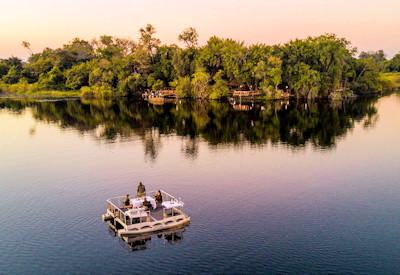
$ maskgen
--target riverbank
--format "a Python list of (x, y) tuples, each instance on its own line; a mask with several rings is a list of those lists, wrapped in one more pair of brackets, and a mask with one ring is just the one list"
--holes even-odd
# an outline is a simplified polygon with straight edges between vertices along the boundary
[(400, 72), (392, 72), (388, 73), (381, 73), (380, 78), (380, 79), (384, 84), (385, 88), (387, 88), (393, 90), (400, 90)]
[(81, 92), (78, 90), (71, 90), (67, 91), (59, 90), (41, 90), (36, 88), (35, 84), (22, 83), (12, 84), (8, 84), (0, 83), (0, 97), (7, 97), (30, 98), (77, 98), (81, 97)]
[[(42, 90), (35, 84), (22, 83), (10, 84), (0, 83), (0, 97), (27, 98), (52, 98), (56, 99), (63, 98), (72, 98), (95, 99), (116, 98), (121, 97), (121, 95), (117, 96), (111, 92), (107, 93), (102, 91), (98, 92), (95, 88), (85, 87), (80, 90)], [(343, 100), (351, 98), (375, 95), (380, 95), (400, 90), (400, 72), (394, 72), (390, 73), (380, 73), (380, 80), (385, 92), (376, 92), (365, 93), (362, 95), (358, 95), (350, 91), (344, 92), (336, 92), (331, 94), (328, 98), (332, 100)], [(235, 96), (235, 90), (228, 93), (226, 98), (239, 99), (244, 102), (249, 101), (279, 100), (283, 99), (294, 98), (294, 95), (284, 94), (283, 92), (279, 92), (271, 94), (263, 94), (257, 93), (257, 97), (253, 95), (249, 96)], [(312, 99), (321, 99), (322, 97), (316, 97)], [(175, 98), (179, 98), (176, 94), (174, 90)]]
[[(66, 98), (70, 99), (74, 98), (78, 99), (79, 98), (87, 100), (102, 100), (122, 98), (123, 96), (105, 97), (107, 98), (90, 97), (82, 96), (82, 93), (79, 91), (59, 91), (55, 90), (49, 91), (42, 91), (28, 92), (24, 91), (14, 92), (0, 90), (0, 98), (12, 98), (35, 99), (61, 99)], [(260, 102), (265, 101), (288, 100), (296, 98), (292, 96), (288, 97), (268, 97), (264, 96), (252, 97), (237, 97), (231, 96), (224, 99), (227, 100), (244, 103), (249, 102)], [(337, 101), (360, 97), (364, 97), (379, 96), (383, 94), (368, 93), (362, 96), (358, 96), (354, 94), (350, 94), (343, 96), (336, 93), (329, 97), (317, 97), (312, 99), (314, 100), (329, 99), (333, 101)], [(144, 99), (153, 104), (160, 105), (173, 102), (179, 98), (171, 99), (157, 98), (150, 99)], [(180, 98), (184, 100), (204, 100), (204, 99)], [(206, 99), (207, 100), (213, 101), (213, 99)], [(298, 98), (301, 99), (306, 99), (302, 98)]]
[(68, 98), (80, 98), (80, 93), (60, 91), (39, 91), (41, 92), (31, 93), (18, 93), (0, 92), (0, 98), (34, 98), (32, 99), (40, 98), (38, 99), (47, 98), (53, 99)]

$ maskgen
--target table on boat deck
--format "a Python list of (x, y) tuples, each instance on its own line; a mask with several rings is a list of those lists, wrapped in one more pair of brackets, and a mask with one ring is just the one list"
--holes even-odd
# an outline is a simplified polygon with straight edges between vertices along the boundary
[(183, 207), (183, 202), (177, 201), (173, 201), (173, 200), (171, 201), (164, 201), (162, 204), (162, 206), (166, 209), (170, 209), (174, 207)]
[(147, 212), (145, 210), (141, 209), (132, 209), (126, 212), (126, 213), (130, 218), (134, 218), (147, 217)]
[[(132, 204), (134, 208), (138, 208), (142, 207), (144, 199), (144, 197), (139, 197), (141, 198), (137, 198), (131, 199), (131, 204)], [(149, 196), (146, 196), (146, 200), (150, 202), (154, 210), (157, 207), (155, 199)]]

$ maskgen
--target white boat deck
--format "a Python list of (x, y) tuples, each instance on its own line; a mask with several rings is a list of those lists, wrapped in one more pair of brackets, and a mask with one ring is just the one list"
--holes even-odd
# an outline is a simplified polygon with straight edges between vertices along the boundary
[(135, 198), (130, 200), (134, 208), (126, 208), (123, 204), (125, 197), (123, 196), (112, 198), (107, 200), (107, 210), (103, 217), (103, 221), (110, 221), (110, 225), (120, 236), (141, 234), (164, 230), (186, 225), (190, 222), (190, 218), (183, 211), (183, 207), (184, 203), (166, 192), (161, 190), (162, 197), (163, 201), (161, 205), (156, 205), (154, 198), (155, 192), (148, 192), (146, 195), (148, 201), (152, 204), (153, 208), (148, 210), (142, 207), (143, 198)]

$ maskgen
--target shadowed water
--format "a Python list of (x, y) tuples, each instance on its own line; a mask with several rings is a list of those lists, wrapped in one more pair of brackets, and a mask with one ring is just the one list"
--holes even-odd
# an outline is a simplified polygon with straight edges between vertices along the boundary
[[(62, 101), (0, 100), (0, 273), (145, 273), (266, 273), (394, 273), (400, 271), (400, 245), (398, 241), (400, 230), (400, 149), (397, 143), (400, 132), (400, 96), (393, 95), (384, 98), (356, 100), (345, 102), (270, 102), (265, 104), (231, 105), (227, 103), (185, 102), (158, 106), (125, 100), (115, 101)], [(182, 232), (170, 232), (126, 244), (114, 236), (100, 219), (107, 197), (133, 193), (139, 179), (144, 182), (148, 190), (163, 189), (183, 198), (193, 223)]]

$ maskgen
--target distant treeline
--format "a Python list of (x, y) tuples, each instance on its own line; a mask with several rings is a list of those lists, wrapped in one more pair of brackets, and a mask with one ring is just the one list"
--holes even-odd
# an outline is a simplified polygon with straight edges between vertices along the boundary
[(198, 46), (198, 34), (194, 28), (189, 28), (183, 31), (178, 38), (186, 47), (162, 44), (155, 36), (156, 30), (151, 24), (141, 29), (138, 42), (104, 35), (90, 42), (76, 38), (61, 48), (55, 49), (46, 48), (41, 53), (32, 53), (29, 42), (21, 43), (31, 54), (27, 62), (15, 57), (0, 60), (0, 89), (4, 91), (20, 91), (30, 93), (43, 90), (80, 91), (83, 97), (105, 97), (139, 95), (147, 90), (174, 89), (179, 97), (205, 98), (216, 99), (226, 97), (231, 89), (254, 90), (259, 91), (268, 98), (279, 98), (286, 92), (293, 96), (306, 98), (325, 97), (339, 98), (355, 94), (378, 93), (384, 89), (385, 81), (379, 76), (382, 71), (400, 72), (400, 53), (387, 61), (383, 52), (363, 52), (356, 58), (356, 49), (351, 46), (349, 41), (331, 34), (294, 40), (282, 45), (271, 46), (263, 44), (246, 45), (242, 42), (212, 36), (204, 46)]

